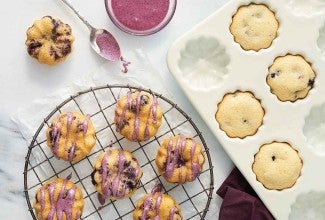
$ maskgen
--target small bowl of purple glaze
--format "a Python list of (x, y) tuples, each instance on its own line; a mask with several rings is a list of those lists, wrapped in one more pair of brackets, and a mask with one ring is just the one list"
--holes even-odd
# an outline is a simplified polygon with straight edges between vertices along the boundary
[(104, 0), (107, 13), (114, 24), (120, 29), (125, 32), (133, 35), (137, 35), (141, 36), (154, 34), (162, 29), (169, 23), (173, 16), (176, 10), (177, 0)]

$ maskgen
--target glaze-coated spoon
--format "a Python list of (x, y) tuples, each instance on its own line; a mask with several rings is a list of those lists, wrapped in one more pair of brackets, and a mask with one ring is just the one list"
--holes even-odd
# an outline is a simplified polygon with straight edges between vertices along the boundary
[(96, 52), (97, 53), (104, 58), (111, 61), (117, 61), (121, 59), (121, 53), (119, 45), (116, 40), (111, 33), (104, 29), (97, 29), (90, 25), (88, 21), (86, 21), (72, 5), (66, 0), (60, 0), (69, 7), (78, 17), (88, 28), (90, 31), (90, 42), (91, 46)]

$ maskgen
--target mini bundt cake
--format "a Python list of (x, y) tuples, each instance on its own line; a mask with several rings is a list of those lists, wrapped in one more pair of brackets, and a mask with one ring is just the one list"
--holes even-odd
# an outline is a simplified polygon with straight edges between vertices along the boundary
[(82, 214), (84, 206), (84, 201), (82, 192), (80, 188), (70, 181), (69, 177), (66, 179), (58, 178), (47, 182), (39, 189), (36, 191), (35, 200), (33, 207), (34, 207), (37, 219), (40, 220), (59, 219), (66, 220), (79, 220)]
[(191, 182), (195, 180), (199, 175), (202, 169), (205, 159), (203, 154), (201, 145), (199, 144), (193, 139), (189, 137), (185, 137), (184, 135), (177, 135), (177, 136), (165, 139), (159, 149), (155, 160), (157, 166), (160, 174), (169, 182), (174, 183), (183, 183), (188, 181)]
[(131, 141), (143, 141), (147, 140), (155, 135), (162, 122), (162, 110), (158, 104), (157, 98), (147, 92), (141, 91), (137, 91), (135, 92), (128, 92), (128, 94), (118, 100), (116, 109), (115, 114), (115, 123), (117, 132), (124, 136)]
[(29, 55), (37, 59), (40, 63), (44, 63), (50, 65), (54, 65), (65, 60), (70, 53), (72, 49), (72, 45), (74, 41), (74, 37), (72, 33), (71, 27), (67, 24), (63, 23), (61, 20), (52, 18), (51, 16), (46, 16), (41, 19), (35, 21), (32, 27), (28, 28), (27, 33), (27, 39), (25, 43), (26, 44)]
[(142, 176), (142, 170), (136, 158), (128, 151), (118, 149), (114, 149), (102, 153), (97, 160), (94, 165), (94, 170), (91, 176), (92, 178), (92, 182), (95, 187), (98, 194), (99, 201), (101, 204), (105, 204), (105, 199), (120, 199), (128, 197), (132, 195), (136, 190), (139, 184), (140, 180)]
[(161, 187), (157, 186), (156, 185), (150, 194), (146, 194), (137, 204), (135, 209), (133, 213), (133, 220), (159, 219), (164, 220), (181, 220), (183, 219), (180, 206), (179, 205), (172, 196), (165, 194), (161, 193)]
[(257, 180), (262, 183), (265, 188), (272, 190), (281, 190), (285, 189), (290, 188), (294, 185), (301, 174), (301, 170), (303, 166), (303, 162), (300, 156), (298, 151), (289, 144), (284, 142), (274, 142), (262, 145), (259, 150), (254, 157), (254, 162), (252, 168)]
[(57, 117), (53, 120), (46, 132), (47, 140), (47, 144), (51, 149), (55, 157), (62, 159), (66, 161), (71, 161), (75, 162), (79, 161), (84, 158), (88, 155), (94, 146), (96, 142), (95, 137), (95, 130), (89, 115), (84, 115), (80, 113), (76, 112), (62, 113)]

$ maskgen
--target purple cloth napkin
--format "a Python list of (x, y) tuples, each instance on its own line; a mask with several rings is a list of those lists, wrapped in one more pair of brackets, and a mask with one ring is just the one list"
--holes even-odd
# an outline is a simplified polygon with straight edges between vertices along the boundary
[(218, 190), (217, 194), (224, 199), (223, 200), (220, 210), (219, 216), (219, 220), (232, 220), (236, 219), (245, 220), (275, 220), (271, 214), (265, 206), (240, 172), (237, 168), (234, 168), (230, 174)]

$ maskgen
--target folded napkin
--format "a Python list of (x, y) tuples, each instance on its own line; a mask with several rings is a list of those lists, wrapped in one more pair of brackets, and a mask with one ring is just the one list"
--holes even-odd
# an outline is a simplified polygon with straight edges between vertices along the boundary
[(240, 172), (237, 168), (234, 168), (230, 174), (220, 187), (217, 192), (218, 195), (224, 199), (220, 207), (219, 220), (229, 220), (233, 219), (250, 220), (273, 220), (274, 218), (265, 206)]

